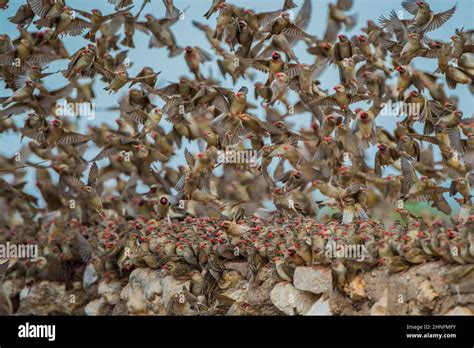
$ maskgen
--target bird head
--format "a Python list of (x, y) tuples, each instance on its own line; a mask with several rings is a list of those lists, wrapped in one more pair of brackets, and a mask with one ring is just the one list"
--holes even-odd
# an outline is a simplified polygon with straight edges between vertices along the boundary
[(438, 49), (442, 47), (442, 43), (439, 41), (431, 41), (429, 45), (430, 45), (431, 49), (432, 48)]
[(162, 205), (167, 205), (169, 201), (167, 197), (163, 196), (159, 199), (159, 203)]
[(193, 52), (193, 47), (189, 46), (188, 45), (185, 49), (186, 53), (188, 53), (188, 54), (192, 52)]
[(428, 4), (424, 1), (418, 1), (414, 4), (420, 8), (427, 9), (429, 8)]
[(276, 76), (277, 80), (281, 81), (285, 81), (287, 79), (287, 75), (285, 74), (286, 73), (280, 72), (276, 74), (275, 73), (275, 78)]
[(93, 192), (93, 188), (91, 186), (87, 185), (86, 185), (82, 187), (82, 189), (84, 192), (89, 193)]
[(55, 127), (60, 127), (62, 125), (61, 121), (60, 121), (57, 119), (53, 119), (51, 122), (52, 126)]
[(229, 221), (223, 221), (220, 225), (220, 227), (224, 229), (228, 229), (231, 225), (231, 222)]
[(402, 66), (398, 66), (394, 69), (397, 70), (400, 74), (401, 72), (401, 74), (406, 72), (406, 69)]
[(283, 121), (276, 121), (272, 124), (276, 127), (280, 129), (284, 128), (285, 125)]
[(272, 58), (273, 60), (277, 60), (280, 59), (281, 56), (279, 52), (274, 51), (273, 53), (272, 51)]
[(321, 47), (325, 50), (330, 50), (331, 48), (331, 44), (328, 42), (323, 42), (321, 45)]
[(357, 36), (357, 38), (359, 42), (363, 43), (367, 41), (367, 37), (364, 35), (361, 35)]
[(298, 178), (296, 179), (300, 179), (302, 177), (302, 173), (298, 171), (293, 171), (292, 173), (293, 177)]
[(459, 35), (455, 34), (456, 35), (452, 35), (450, 38), (451, 40), (456, 42), (461, 40), (461, 37)]

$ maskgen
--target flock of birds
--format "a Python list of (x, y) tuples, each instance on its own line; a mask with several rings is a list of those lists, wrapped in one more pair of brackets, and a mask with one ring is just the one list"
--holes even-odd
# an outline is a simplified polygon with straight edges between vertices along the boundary
[[(262, 13), (220, 0), (213, 0), (202, 21), (193, 20), (193, 24), (209, 41), (213, 54), (195, 46), (181, 47), (171, 30), (188, 10), (175, 8), (172, 0), (163, 0), (165, 16), (159, 20), (152, 14), (141, 15), (151, 1), (107, 0), (116, 8), (106, 15), (96, 9), (89, 12), (69, 7), (64, 0), (27, 0), (8, 21), (17, 26), (18, 38), (0, 33), (0, 76), (10, 94), (0, 99), (0, 134), (13, 131), (29, 142), (13, 157), (0, 156), (1, 241), (39, 245), (41, 255), (33, 260), (2, 260), (0, 277), (24, 278), (26, 288), (43, 279), (63, 281), (69, 291), (74, 281), (86, 279), (85, 267), (92, 267), (100, 278), (125, 280), (133, 269), (146, 266), (191, 282), (190, 289), (184, 288), (186, 298), (201, 314), (218, 307), (219, 286), (228, 260), (248, 260), (250, 283), (256, 284), (261, 267), (274, 267), (281, 281), (291, 281), (296, 266), (321, 263), (332, 267), (335, 287), (341, 288), (356, 274), (380, 265), (395, 273), (434, 258), (460, 264), (474, 264), (474, 214), (471, 202), (474, 160), (474, 118), (464, 118), (456, 97), (445, 93), (461, 84), (474, 91), (473, 31), (458, 28), (447, 42), (428, 38), (456, 13), (456, 6), (436, 13), (426, 1), (405, 1), (401, 6), (412, 16), (403, 20), (395, 11), (367, 23), (360, 33), (350, 38), (340, 32), (355, 28), (358, 15), (351, 13), (352, 0), (340, 0), (329, 4), (327, 30), (321, 39), (310, 33), (311, 0), (305, 0), (300, 9), (292, 0), (286, 0), (272, 11)], [(58, 101), (94, 103), (96, 80), (103, 80), (109, 93), (120, 95), (116, 109), (119, 113), (115, 128), (104, 124), (79, 132), (76, 119), (57, 116)], [(184, 76), (157, 89), (159, 70), (145, 65), (137, 76), (129, 76), (128, 50), (136, 48), (135, 30), (150, 36), (148, 49), (167, 49), (170, 59), (185, 59), (193, 78)], [(364, 245), (368, 252), (363, 261), (327, 257), (326, 246), (334, 242), (343, 245)], [(377, 117), (391, 101), (409, 105), (392, 132), (376, 124)], [(220, 163), (221, 151), (258, 152), (257, 163)], [(186, 165), (173, 167), (167, 163), (183, 145), (183, 138), (198, 145), (200, 153), (184, 150)], [(235, 88), (225, 88), (211, 76), (207, 78), (203, 65), (214, 60), (224, 79), (231, 79)], [(405, 207), (407, 201), (426, 201), (440, 214), (416, 215)], [(331, 65), (339, 71), (339, 84), (325, 87), (318, 78)], [(296, 130), (288, 118), (305, 112), (312, 115), (311, 127)], [(45, 205), (24, 190), (31, 169)], [(412, 60), (437, 59), (438, 67), (434, 73), (415, 69)], [(55, 74), (68, 81), (64, 88), (46, 89), (41, 80)], [(70, 35), (84, 41), (84, 47), (70, 54), (62, 41)], [(316, 60), (312, 63), (300, 61), (296, 47), (302, 43)], [(0, 313), (15, 311), (8, 296), (0, 290)], [(69, 60), (65, 71), (47, 72), (47, 64), (59, 60)], [(240, 83), (253, 80), (257, 106), (247, 100), (249, 89)], [(101, 150), (89, 161), (82, 156), (92, 143)], [(454, 214), (445, 197), (454, 196), (461, 209)], [(374, 164), (366, 162), (367, 150), (377, 146)], [(21, 126), (14, 120), (27, 112), (27, 119)], [(265, 209), (264, 201), (272, 201), (276, 209)], [(325, 198), (316, 202), (313, 197), (316, 190)], [(5, 10), (10, 1), (0, 0), (0, 9)], [(140, 184), (148, 188), (146, 193), (138, 193)], [(323, 217), (316, 217), (319, 209), (328, 211)], [(363, 101), (368, 109), (351, 105)], [(421, 134), (415, 130), (417, 122), (423, 126)], [(165, 122), (172, 124), (171, 131), (165, 131)], [(386, 174), (389, 167), (401, 174)], [(397, 77), (396, 84), (389, 84), (390, 77)], [(114, 178), (114, 187), (104, 183)], [(441, 160), (433, 159), (438, 150)]]

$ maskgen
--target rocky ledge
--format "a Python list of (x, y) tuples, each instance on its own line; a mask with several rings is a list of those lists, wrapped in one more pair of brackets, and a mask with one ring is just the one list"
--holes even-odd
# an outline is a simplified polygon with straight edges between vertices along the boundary
[(261, 269), (255, 279), (247, 280), (248, 262), (229, 262), (225, 264), (226, 270), (218, 284), (218, 294), (213, 305), (207, 305), (203, 297), (195, 294), (203, 293), (195, 279), (178, 280), (166, 272), (150, 268), (138, 268), (132, 271), (126, 280), (99, 280), (85, 287), (83, 283), (75, 282), (73, 289), (66, 291), (63, 282), (41, 281), (30, 287), (23, 287), (21, 280), (9, 279), (4, 282), (4, 289), (12, 300), (16, 314), (31, 315), (249, 315), (474, 315), (474, 265), (453, 265), (441, 260), (428, 262), (414, 266), (401, 273), (389, 274), (387, 268), (380, 266), (366, 272), (361, 272), (341, 286), (337, 286), (337, 275), (330, 266), (297, 266), (292, 281), (283, 281), (279, 276), (275, 266), (271, 263)]

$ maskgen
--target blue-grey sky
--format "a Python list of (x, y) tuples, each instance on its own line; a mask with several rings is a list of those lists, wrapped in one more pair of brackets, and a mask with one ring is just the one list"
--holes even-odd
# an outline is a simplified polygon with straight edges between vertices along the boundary
[[(129, 51), (129, 57), (133, 65), (129, 70), (130, 76), (135, 76), (144, 65), (152, 66), (156, 71), (162, 71), (158, 81), (158, 86), (163, 86), (169, 81), (176, 81), (182, 75), (191, 76), (182, 54), (172, 58), (168, 58), (168, 51), (164, 48), (148, 49), (149, 36), (136, 30), (135, 41), (136, 48)], [(189, 6), (183, 19), (172, 27), (179, 46), (198, 46), (208, 51), (213, 52), (202, 32), (193, 27), (190, 21), (197, 20), (215, 26), (216, 14), (207, 21), (202, 17), (211, 4), (211, 0), (174, 0), (176, 7), (183, 9)], [(470, 29), (474, 15), (474, 0), (429, 0), (431, 7), (435, 12), (444, 11), (457, 3), (458, 9), (452, 18), (441, 28), (428, 34), (431, 38), (448, 41), (455, 29), (464, 26)], [(401, 2), (396, 0), (377, 1), (373, 0), (354, 0), (354, 5), (350, 13), (358, 13), (357, 27), (346, 33), (350, 36), (361, 33), (361, 29), (369, 19), (377, 21), (380, 15), (388, 16), (391, 10), (402, 11)], [(96, 124), (106, 123), (115, 127), (114, 121), (118, 116), (118, 112), (106, 111), (107, 107), (116, 105), (116, 100), (127, 92), (125, 87), (119, 93), (110, 95), (103, 89), (104, 83), (98, 80), (95, 85), (97, 111), (95, 120), (80, 119), (80, 130), (87, 124)], [(337, 0), (313, 0), (312, 5), (312, 17), (306, 32), (322, 37), (326, 28), (328, 4)], [(283, 0), (228, 0), (227, 2), (259, 12), (275, 10), (281, 7)], [(0, 154), (11, 156), (30, 140), (24, 139), (21, 145), (19, 134), (9, 133), (0, 135)], [(0, 13), (0, 32), (9, 34), (13, 40), (18, 36), (15, 26), (7, 21), (24, 1), (11, 0), (9, 9)], [(67, 0), (67, 4), (71, 7), (89, 11), (93, 8), (99, 8), (105, 15), (115, 10), (106, 0), (85, 1), (81, 0)], [(460, 98), (460, 107), (466, 118), (473, 113), (473, 100), (467, 86), (460, 85), (453, 91), (447, 91), (448, 95), (455, 94)], [(214, 60), (204, 65), (203, 73), (207, 76), (212, 72), (213, 77), (221, 80), (223, 86), (238, 89), (243, 85), (248, 85), (251, 91), (254, 82), (240, 79), (234, 88), (230, 79), (223, 80)], [(337, 70), (334, 66), (326, 70), (320, 78), (322, 88), (329, 89), (339, 82)], [(150, 13), (159, 18), (164, 17), (164, 7), (161, 0), (153, 0), (143, 11), (141, 20), (144, 20), (144, 15)], [(64, 43), (71, 54), (89, 42), (81, 37), (65, 37)], [(314, 63), (314, 57), (306, 52), (306, 44), (300, 41), (294, 49), (301, 62)], [(437, 68), (436, 60), (417, 58), (412, 64), (418, 68), (431, 72)], [(59, 88), (68, 82), (58, 73), (44, 80), (46, 88)], [(299, 114), (289, 118), (297, 129), (308, 126), (310, 118), (308, 114)], [(392, 129), (399, 117), (379, 116), (377, 120), (377, 125)], [(48, 71), (66, 68), (67, 60), (50, 63)], [(170, 163), (174, 166), (185, 162), (180, 149)], [(0, 96), (9, 96), (12, 90), (6, 90), (2, 80), (0, 86)], [(86, 152), (85, 158), (90, 159), (99, 151), (90, 145), (91, 149)], [(265, 73), (255, 72), (255, 80), (266, 81)], [(136, 14), (143, 1), (135, 0), (135, 7), (130, 11)], [(20, 125), (24, 123), (25, 116), (14, 116), (16, 124)], [(27, 192), (37, 194), (33, 183), (29, 183), (26, 188)], [(369, 163), (373, 163), (374, 147), (367, 152)], [(165, 129), (169, 130), (171, 125), (162, 120)], [(296, 12), (302, 4), (303, 0), (294, 0), (299, 6)], [(105, 166), (108, 160), (103, 160), (98, 166)], [(259, 117), (263, 116), (261, 109), (256, 112)], [(191, 148), (197, 151), (196, 145), (192, 143)], [(160, 100), (156, 99), (157, 104), (162, 105)], [(31, 25), (29, 30), (37, 30)], [(410, 14), (404, 12), (408, 19)], [(396, 82), (394, 77), (390, 83)]]

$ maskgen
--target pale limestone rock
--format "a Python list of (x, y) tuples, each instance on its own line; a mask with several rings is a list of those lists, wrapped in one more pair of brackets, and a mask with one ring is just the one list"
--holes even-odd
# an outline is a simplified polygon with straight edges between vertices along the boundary
[(91, 287), (98, 279), (99, 278), (97, 273), (92, 263), (91, 263), (86, 266), (83, 277), (83, 285), (84, 289), (87, 289)]
[(184, 285), (188, 290), (190, 287), (190, 282), (189, 280), (184, 282), (176, 280), (170, 275), (167, 276), (161, 279), (161, 285), (163, 290), (162, 293), (162, 300), (161, 302), (165, 308), (167, 308), (169, 301), (173, 295), (174, 295), (182, 291)]
[(249, 283), (247, 281), (241, 280), (239, 283), (234, 286), (228, 288), (223, 292), (223, 296), (224, 295), (236, 302), (246, 302), (247, 294), (249, 293), (250, 289)]
[(102, 315), (104, 310), (108, 307), (107, 302), (104, 297), (100, 297), (99, 299), (94, 300), (90, 302), (85, 306), (84, 311), (85, 315), (91, 316), (95, 316)]
[(239, 284), (242, 278), (237, 271), (229, 271), (224, 273), (219, 283), (219, 288), (224, 290), (230, 288), (230, 287), (234, 287), (238, 284)]
[(474, 315), (474, 313), (470, 308), (462, 306), (457, 306), (451, 310), (444, 315), (470, 315), (470, 316)]
[(346, 286), (345, 291), (349, 296), (352, 299), (357, 300), (361, 300), (365, 298), (366, 296), (365, 286), (365, 281), (362, 275), (358, 275)]
[(305, 315), (316, 316), (328, 316), (332, 315), (331, 309), (330, 308), (329, 299), (325, 299), (321, 298), (317, 301), (316, 301)]
[(158, 275), (155, 271), (151, 270), (150, 269), (148, 281), (144, 284), (143, 290), (145, 298), (150, 301), (154, 299), (156, 296), (160, 296), (163, 292), (163, 290), (160, 279)]
[(314, 294), (319, 294), (329, 292), (332, 290), (332, 275), (330, 267), (323, 267), (319, 266), (309, 267), (302, 266), (296, 268), (294, 275), (294, 280), (293, 284), (298, 290), (308, 291)]
[(296, 289), (292, 284), (288, 283), (277, 283), (270, 293), (270, 298), (272, 302), (276, 307), (287, 315), (304, 314), (309, 310), (314, 302), (315, 298), (313, 294)]
[(385, 289), (382, 296), (379, 301), (375, 303), (372, 307), (370, 311), (370, 315), (375, 315), (373, 316), (382, 315), (388, 315), (388, 289)]
[(98, 294), (104, 297), (108, 304), (115, 305), (119, 302), (120, 298), (120, 294), (122, 290), (122, 286), (121, 282), (117, 281), (113, 281), (107, 282), (109, 281), (102, 280), (99, 284), (98, 290)]
[(132, 315), (143, 315), (147, 314), (147, 303), (141, 287), (139, 283), (128, 283), (123, 289), (120, 296), (122, 299), (126, 301), (126, 307), (128, 312)]
[(423, 306), (431, 309), (434, 308), (435, 303), (434, 300), (439, 297), (438, 293), (434, 291), (430, 281), (429, 280), (425, 280), (418, 285), (417, 296), (416, 298), (419, 303), (423, 305)]

